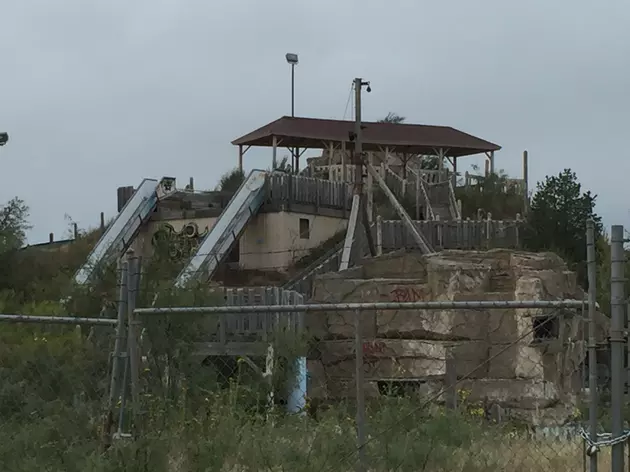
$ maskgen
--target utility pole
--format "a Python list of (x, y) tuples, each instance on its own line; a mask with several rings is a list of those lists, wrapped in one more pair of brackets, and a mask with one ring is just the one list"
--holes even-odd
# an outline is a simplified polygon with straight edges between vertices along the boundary
[(363, 181), (362, 169), (363, 165), (362, 154), (362, 136), (361, 113), (361, 97), (362, 87), (366, 86), (366, 91), (371, 92), (370, 82), (364, 81), (360, 78), (354, 78), (355, 102), (355, 116), (354, 131), (350, 133), (349, 139), (353, 144), (353, 160), (355, 168), (353, 187), (353, 196), (352, 207), (350, 215), (342, 254), (342, 258), (339, 270), (346, 270), (349, 266), (352, 247), (356, 232), (356, 228), (361, 218), (366, 231), (366, 235), (371, 255), (376, 256), (376, 251), (369, 226), (363, 193)]
[(362, 148), (361, 105), (361, 97), (362, 87), (365, 82), (360, 78), (354, 78), (355, 100), (355, 113), (354, 136), (354, 151), (353, 155), (355, 167), (354, 188), (354, 193), (361, 195), (362, 193), (362, 164), (361, 160)]

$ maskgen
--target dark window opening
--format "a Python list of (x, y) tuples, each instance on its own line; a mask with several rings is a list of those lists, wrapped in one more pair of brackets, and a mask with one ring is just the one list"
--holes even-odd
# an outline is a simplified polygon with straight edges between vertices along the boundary
[(377, 384), (380, 396), (405, 397), (417, 394), (425, 383), (424, 381), (399, 381), (392, 380), (388, 381), (378, 381)]
[(303, 239), (309, 239), (310, 237), (310, 224), (309, 219), (305, 218), (300, 218), (299, 221), (299, 230), (300, 238)]
[(535, 318), (533, 322), (534, 336), (534, 340), (540, 340), (557, 339), (559, 336), (559, 319), (554, 316), (548, 316), (546, 317), (541, 317)]
[(236, 263), (240, 262), (240, 247), (239, 240), (238, 240), (234, 243), (233, 247), (228, 254), (225, 260), (225, 262), (230, 263)]

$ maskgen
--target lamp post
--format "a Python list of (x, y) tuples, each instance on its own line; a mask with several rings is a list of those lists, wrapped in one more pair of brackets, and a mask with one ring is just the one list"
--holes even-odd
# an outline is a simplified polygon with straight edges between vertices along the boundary
[(295, 107), (294, 108), (295, 100), (294, 102), (295, 94), (294, 96), (295, 88), (295, 77), (294, 70), (295, 72), (295, 67), (298, 63), (298, 55), (293, 53), (287, 53), (285, 57), (287, 61), (291, 66), (291, 116), (294, 117)]
[[(291, 65), (291, 117), (295, 117), (295, 67), (298, 63), (298, 55), (294, 53), (287, 53), (285, 57), (287, 62), (287, 63)], [(295, 148), (292, 153), (294, 160), (294, 168), (296, 172), (299, 171), (299, 148)]]
[(2, 146), (6, 144), (8, 142), (9, 136), (7, 132), (0, 132), (0, 146)]

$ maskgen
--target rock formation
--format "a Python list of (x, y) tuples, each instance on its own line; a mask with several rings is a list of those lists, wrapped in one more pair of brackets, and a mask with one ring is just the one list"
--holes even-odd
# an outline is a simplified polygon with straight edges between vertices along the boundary
[[(585, 347), (580, 310), (502, 309), (480, 310), (457, 310), (374, 311), (363, 313), (362, 322), (366, 396), (375, 396), (389, 385), (406, 385), (427, 394), (438, 394), (445, 385), (447, 358), (459, 379), (458, 390), (465, 392), (467, 402), (482, 405), (488, 409), (500, 407), (506, 416), (537, 424), (561, 424), (573, 413), (581, 379), (581, 366), (585, 356)], [(321, 275), (314, 282), (312, 303), (411, 301), (536, 300), (583, 299), (584, 295), (576, 282), (576, 276), (558, 256), (549, 253), (539, 254), (508, 250), (485, 251), (447, 251), (427, 256), (418, 253), (400, 251), (365, 260), (362, 265), (345, 271)], [(309, 314), (306, 323), (314, 347), (308, 361), (309, 375), (309, 396), (315, 398), (338, 399), (354, 395), (354, 312), (328, 312)]]

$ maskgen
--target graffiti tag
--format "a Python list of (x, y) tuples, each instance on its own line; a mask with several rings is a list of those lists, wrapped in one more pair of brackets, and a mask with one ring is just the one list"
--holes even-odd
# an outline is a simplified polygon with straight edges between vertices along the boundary
[(421, 291), (415, 288), (411, 287), (402, 287), (392, 290), (390, 293), (391, 300), (394, 302), (415, 302), (423, 299)]
[(370, 342), (363, 342), (363, 353), (366, 355), (373, 355), (384, 352), (386, 346), (384, 342), (378, 341), (374, 341)]

